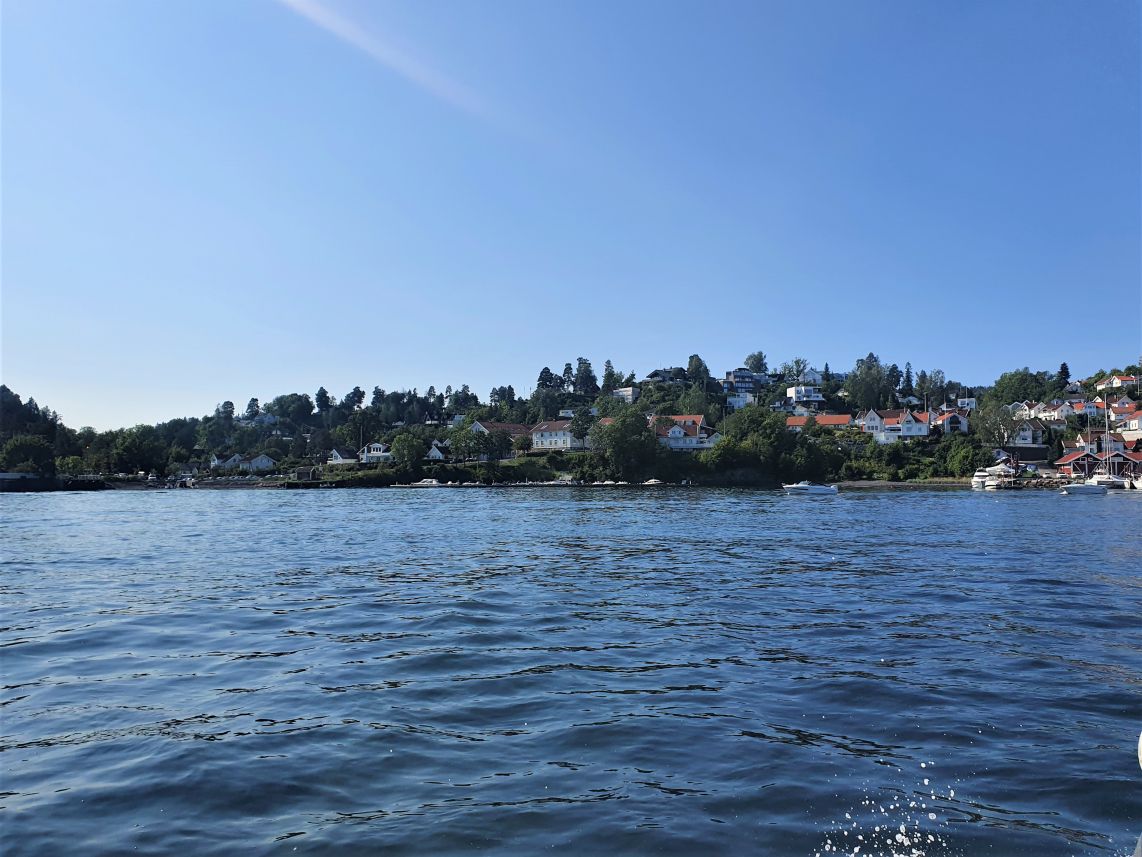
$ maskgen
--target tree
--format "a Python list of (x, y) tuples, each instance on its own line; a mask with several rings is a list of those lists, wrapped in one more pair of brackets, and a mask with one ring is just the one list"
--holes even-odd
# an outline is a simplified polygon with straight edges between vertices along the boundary
[(536, 388), (540, 390), (548, 390), (555, 388), (555, 377), (549, 367), (544, 366), (538, 376)]
[(698, 354), (692, 354), (689, 358), (687, 368), (687, 376), (692, 384), (700, 390), (705, 391), (708, 385), (710, 378), (710, 373), (707, 365)]
[(615, 418), (614, 422), (608, 425), (596, 423), (589, 433), (592, 447), (602, 460), (607, 470), (614, 476), (625, 478), (637, 475), (654, 461), (659, 445), (643, 414), (637, 408), (631, 408)]
[(327, 390), (322, 385), (317, 391), (314, 399), (318, 413), (323, 416), (332, 408), (332, 400)]
[(489, 461), (497, 461), (509, 457), (512, 446), (512, 440), (510, 435), (502, 429), (496, 429), (484, 435), (484, 451)]
[(411, 466), (421, 462), (428, 450), (428, 443), (411, 432), (402, 432), (395, 437), (391, 445), (391, 452), (395, 461), (399, 464), (406, 466)]
[(583, 406), (576, 410), (569, 426), (569, 430), (572, 437), (578, 440), (582, 440), (588, 436), (593, 421), (588, 407)]
[(45, 477), (55, 476), (55, 458), (51, 444), (41, 437), (27, 434), (13, 436), (0, 451), (0, 465), (5, 471), (33, 473)]
[(599, 387), (596, 376), (589, 360), (580, 356), (577, 360), (577, 367), (573, 376), (573, 389), (576, 394), (594, 399), (599, 394)]
[(1062, 362), (1056, 377), (1058, 384), (1063, 387), (1067, 386), (1070, 382), (1071, 377), (1069, 367), (1066, 362)]
[(244, 416), (248, 420), (254, 420), (260, 413), (260, 404), (258, 398), (251, 398), (247, 404)]
[(914, 395), (913, 377), (912, 368), (910, 362), (906, 362), (899, 390), (900, 398), (905, 398)]
[(768, 371), (766, 354), (760, 350), (750, 353), (745, 359), (745, 367), (755, 374), (763, 374)]
[(366, 393), (358, 386), (356, 386), (343, 398), (343, 403), (353, 410), (360, 408), (364, 401)]
[(533, 447), (533, 441), (530, 434), (524, 434), (516, 437), (512, 444), (513, 449), (521, 454), (525, 454), (531, 451)]
[(221, 403), (216, 409), (215, 415), (220, 418), (226, 423), (232, 422), (235, 411), (235, 407), (232, 401), (227, 400)]
[(861, 410), (880, 408), (886, 405), (891, 392), (888, 384), (886, 371), (875, 354), (870, 352), (866, 357), (857, 360), (853, 370), (849, 374), (845, 381), (844, 388), (851, 406)]
[(992, 400), (986, 402), (972, 414), (972, 426), (980, 439), (983, 443), (995, 447), (1005, 446), (1014, 435), (1017, 428), (1017, 422), (1007, 407), (997, 401)]
[(616, 372), (611, 361), (609, 359), (605, 361), (601, 388), (600, 392), (604, 395), (608, 395), (614, 390), (622, 386), (622, 375)]
[(562, 373), (562, 385), (559, 389), (570, 391), (574, 390), (575, 373), (571, 363), (566, 363)]

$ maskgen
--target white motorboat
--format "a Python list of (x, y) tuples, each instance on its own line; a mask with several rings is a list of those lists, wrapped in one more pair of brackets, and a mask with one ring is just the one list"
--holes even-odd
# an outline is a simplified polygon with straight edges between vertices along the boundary
[(1100, 486), (1106, 489), (1125, 489), (1129, 487), (1128, 481), (1122, 477), (1116, 476), (1108, 473), (1101, 469), (1095, 472), (1090, 478), (1086, 480), (1086, 485), (1096, 486)]
[(642, 482), (642, 484), (646, 486), (656, 486), (665, 484), (661, 480), (654, 478)]
[(836, 486), (828, 485), (806, 481), (802, 481), (794, 484), (783, 484), (782, 487), (788, 495), (828, 495), (837, 494), (838, 490)]
[(442, 483), (436, 479), (430, 478), (426, 478), (414, 483), (394, 486), (397, 487), (420, 488), (426, 488), (445, 487)]
[(1089, 482), (1079, 482), (1077, 483), (1072, 483), (1062, 486), (1059, 493), (1063, 495), (1106, 495), (1107, 489), (1104, 485), (1092, 484)]
[(973, 475), (971, 481), (971, 488), (976, 490), (983, 489), (987, 480), (990, 475), (986, 469), (980, 468)]

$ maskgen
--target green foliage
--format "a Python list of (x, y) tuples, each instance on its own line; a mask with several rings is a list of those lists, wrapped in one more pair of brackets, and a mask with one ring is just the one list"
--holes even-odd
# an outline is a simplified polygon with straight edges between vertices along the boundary
[(637, 477), (653, 463), (659, 447), (658, 441), (648, 425), (645, 417), (639, 408), (630, 407), (615, 418), (613, 423), (606, 425), (598, 422), (589, 432), (591, 445), (606, 472), (616, 479), (629, 479)]
[(43, 438), (35, 435), (23, 434), (11, 437), (0, 450), (0, 468), (5, 471), (31, 473), (45, 477), (55, 476), (55, 460), (52, 445)]
[(758, 350), (747, 355), (744, 362), (745, 367), (756, 374), (765, 374), (768, 370), (766, 354), (762, 351)]
[(393, 439), (391, 447), (391, 452), (396, 463), (406, 467), (413, 467), (421, 462), (428, 450), (428, 443), (416, 435), (410, 432), (402, 432)]

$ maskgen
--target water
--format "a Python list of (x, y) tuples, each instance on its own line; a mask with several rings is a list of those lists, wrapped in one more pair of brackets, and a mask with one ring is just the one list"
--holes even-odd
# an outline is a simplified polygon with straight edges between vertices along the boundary
[(1142, 705), (1142, 495), (1064, 499), (1048, 493), (854, 492), (833, 498), (791, 498), (760, 491), (577, 489), (296, 492), (125, 492), (1, 496), (3, 577), (0, 821), (4, 854), (470, 854), (753, 854), (885, 854), (1132, 854), (1142, 828), (1142, 776), (1136, 755)]

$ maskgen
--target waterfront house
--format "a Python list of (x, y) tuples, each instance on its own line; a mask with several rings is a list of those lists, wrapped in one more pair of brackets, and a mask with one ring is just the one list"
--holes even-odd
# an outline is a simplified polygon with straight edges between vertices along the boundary
[(861, 428), (862, 432), (872, 434), (877, 443), (886, 444), (899, 440), (907, 440), (930, 435), (928, 412), (914, 413), (907, 408), (901, 409), (870, 410), (857, 416), (856, 422)]
[(265, 472), (275, 470), (278, 461), (263, 453), (255, 456), (243, 456), (237, 465), (238, 469), (248, 472)]
[(374, 442), (365, 445), (358, 452), (358, 459), (362, 464), (384, 463), (391, 462), (393, 459), (389, 446), (379, 442)]
[(673, 451), (694, 451), (711, 448), (721, 439), (721, 435), (713, 430), (706, 422), (704, 415), (669, 415), (664, 418), (652, 415), (647, 418), (660, 443)]
[(532, 445), (533, 450), (575, 450), (589, 448), (588, 438), (576, 438), (570, 432), (571, 420), (555, 420), (542, 422), (533, 427), (531, 431)]
[(242, 459), (241, 454), (235, 453), (229, 456), (222, 456), (211, 454), (210, 467), (213, 469), (230, 469), (238, 466)]
[(320, 467), (314, 466), (305, 466), (295, 468), (294, 473), (294, 481), (314, 481), (320, 478), (321, 472)]
[(434, 440), (425, 454), (424, 459), (440, 463), (448, 459), (447, 450), (441, 442)]
[(1011, 446), (1021, 447), (1042, 445), (1047, 434), (1046, 426), (1039, 419), (1025, 419), (1016, 426), (1010, 441)]
[(326, 464), (333, 466), (342, 466), (352, 464), (357, 464), (359, 460), (357, 455), (354, 451), (344, 448), (335, 448), (330, 451)]

